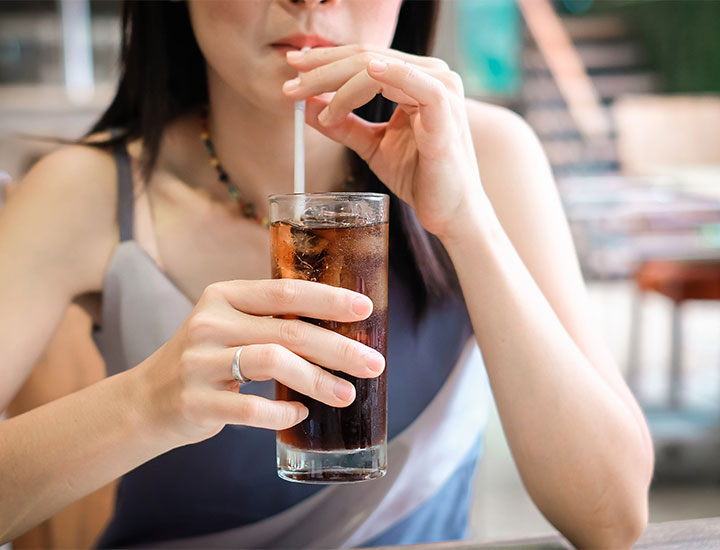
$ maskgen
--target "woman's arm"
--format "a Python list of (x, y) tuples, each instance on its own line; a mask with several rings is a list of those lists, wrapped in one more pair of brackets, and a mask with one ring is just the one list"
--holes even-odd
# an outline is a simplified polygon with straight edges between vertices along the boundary
[(653, 449), (645, 420), (591, 319), (590, 309), (567, 226), (548, 164), (533, 133), (518, 116), (495, 107), (468, 105), (483, 186), (493, 208), (483, 201), (469, 202), (443, 240), (457, 270), (479, 344), (482, 350), (503, 426), (525, 486), (543, 514), (577, 546), (626, 547), (634, 543), (647, 522), (647, 493), (653, 469)]
[[(14, 417), (84, 388), (106, 377), (105, 365), (90, 336), (92, 321), (91, 317), (80, 305), (72, 304), (65, 314), (51, 342), (23, 386), (7, 408), (8, 417)], [(57, 548), (91, 548), (106, 525), (113, 512), (116, 483), (112, 482), (104, 487), (69, 505), (24, 534), (14, 538), (12, 544), (14, 549)]]
[(10, 540), (69, 504), (171, 447), (170, 443), (149, 419), (150, 397), (142, 380), (142, 369), (134, 369), (102, 381), (82, 390), (0, 423), (0, 543)]
[[(454, 261), (512, 450), (528, 490), (543, 513), (574, 543), (580, 546), (624, 547), (633, 544), (647, 520), (647, 490), (654, 461), (645, 420), (589, 319), (586, 296), (563, 215), (547, 162), (532, 132), (517, 117), (497, 109), (466, 104), (461, 78), (440, 60), (352, 45), (287, 53), (288, 63), (303, 74), (295, 81), (285, 83), (284, 93), (293, 99), (307, 99), (307, 122), (319, 131), (355, 150), (392, 191), (413, 207), (422, 225), (441, 239)], [(351, 112), (379, 93), (399, 104), (388, 123), (372, 124)], [(330, 99), (324, 92), (336, 92)]]
[[(78, 451), (101, 442), (97, 437), (89, 438), (90, 425), (79, 434), (72, 431), (73, 424), (83, 425), (65, 408), (54, 405), (25, 414), (29, 410), (104, 377), (102, 364), (96, 356), (92, 358), (95, 371), (88, 372), (89, 357), (59, 344), (71, 344), (66, 329), (63, 342), (49, 343), (73, 296), (100, 289), (108, 257), (116, 243), (114, 165), (110, 155), (97, 149), (75, 146), (63, 148), (40, 161), (17, 188), (0, 214), (0, 410), (9, 404), (8, 414), (20, 416), (0, 423), (0, 537), (5, 540), (24, 531), (38, 521), (83, 494), (64, 490), (63, 486), (73, 475), (73, 468), (84, 468), (85, 462), (74, 463)], [(43, 362), (33, 377), (27, 377), (45, 351), (57, 354)], [(94, 423), (108, 416), (101, 406), (97, 416), (85, 414)], [(75, 316), (71, 325), (75, 327), (88, 327)], [(48, 376), (48, 369), (60, 366), (64, 370)], [(26, 380), (33, 383), (19, 394), (15, 395)], [(76, 414), (82, 415), (84, 399), (80, 399)], [(52, 360), (65, 357), (68, 361), (57, 366)], [(45, 480), (52, 477), (59, 483), (45, 485)]]
[[(32, 372), (7, 408), (7, 417), (14, 417), (86, 387), (106, 377), (105, 365), (90, 336), (92, 319), (80, 304), (70, 304), (53, 337)], [(116, 486), (116, 482), (112, 482), (64, 508), (40, 524), (12, 540), (13, 548), (90, 548), (112, 515)], [(4, 186), (0, 172), (0, 208), (3, 201), (3, 190), (6, 201), (16, 187), (8, 180)]]

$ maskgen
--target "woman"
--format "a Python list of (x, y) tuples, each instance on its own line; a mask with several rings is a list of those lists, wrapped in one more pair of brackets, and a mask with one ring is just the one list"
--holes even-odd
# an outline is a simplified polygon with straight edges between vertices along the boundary
[[(69, 146), (38, 163), (0, 217), (0, 255), (14, 258), (0, 267), (0, 348), (4, 353), (0, 402), (6, 403), (27, 375), (67, 304), (81, 296), (102, 328), (97, 337), (112, 376), (81, 391), (0, 424), (2, 471), (14, 473), (3, 481), (0, 511), (2, 540), (13, 537), (66, 504), (122, 475), (115, 516), (99, 545), (328, 547), (419, 542), (463, 537), (471, 478), (481, 438), (484, 378), (465, 343), (478, 343), (507, 437), (528, 492), (545, 516), (577, 546), (629, 547), (645, 526), (653, 456), (646, 424), (609, 353), (592, 328), (582, 281), (548, 165), (532, 132), (518, 117), (502, 109), (463, 99), (461, 80), (442, 61), (426, 57), (435, 3), (396, 0), (229, 2), (127, 3), (123, 71), (116, 99), (92, 131), (95, 146)], [(288, 313), (347, 322), (368, 316), (373, 304), (360, 295), (307, 282), (268, 281), (268, 235), (261, 221), (269, 193), (290, 191), (292, 169), (292, 104), (307, 99), (308, 191), (338, 190), (351, 179), (357, 188), (392, 192), (389, 404), (390, 472), (382, 481), (325, 489), (282, 482), (273, 476), (273, 432), (300, 422), (308, 412), (301, 404), (268, 400), (268, 382), (239, 387), (229, 369), (236, 349), (242, 345), (242, 375), (260, 382), (276, 379), (328, 405), (346, 406), (355, 390), (316, 364), (372, 378), (385, 366), (369, 349), (307, 324), (267, 318)], [(352, 111), (359, 108), (378, 123), (367, 122)]]

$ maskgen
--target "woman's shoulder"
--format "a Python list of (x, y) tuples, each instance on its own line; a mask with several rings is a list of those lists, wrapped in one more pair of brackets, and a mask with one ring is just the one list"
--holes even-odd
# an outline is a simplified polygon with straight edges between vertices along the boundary
[(116, 172), (114, 159), (108, 148), (86, 143), (65, 145), (43, 157), (35, 164), (21, 182), (20, 186), (26, 193), (35, 195), (37, 201), (42, 201), (41, 196), (53, 196), (56, 205), (69, 217), (80, 215), (89, 223), (97, 223), (97, 230), (108, 220), (112, 223), (113, 219), (109, 212), (114, 206), (116, 191)]
[(544, 171), (547, 166), (547, 160), (541, 144), (536, 134), (523, 117), (508, 108), (466, 98), (466, 105), (470, 130), (481, 176), (485, 187), (497, 185), (504, 187), (512, 178), (502, 177), (502, 175), (517, 172), (518, 166), (533, 167)]
[[(40, 180), (46, 185), (50, 186), (55, 185), (65, 187), (73, 184), (75, 192), (84, 187), (93, 188), (87, 184), (96, 179), (101, 187), (105, 181), (105, 187), (111, 186), (114, 175), (114, 162), (109, 147), (103, 145), (100, 136), (94, 136), (82, 142), (64, 144), (50, 153), (44, 156), (36, 163), (32, 167), (22, 182), (33, 182), (33, 185), (42, 185), (38, 181), (38, 176), (43, 176)], [(49, 174), (53, 174), (53, 178), (46, 178)], [(78, 177), (85, 173), (86, 177)]]
[(37, 244), (52, 258), (56, 258), (54, 268), (73, 276), (84, 270), (82, 285), (86, 291), (101, 285), (104, 274), (104, 267), (117, 242), (116, 197), (117, 193), (115, 163), (112, 155), (107, 148), (88, 144), (71, 144), (63, 146), (39, 160), (22, 180), (8, 204), (8, 218), (25, 221), (24, 226), (33, 228), (33, 238), (41, 241)]
[(484, 148), (502, 146), (507, 146), (508, 142), (512, 143), (514, 148), (525, 146), (534, 146), (537, 142), (536, 134), (522, 116), (508, 108), (494, 104), (466, 98), (465, 102), (471, 131), (476, 148), (481, 144)]

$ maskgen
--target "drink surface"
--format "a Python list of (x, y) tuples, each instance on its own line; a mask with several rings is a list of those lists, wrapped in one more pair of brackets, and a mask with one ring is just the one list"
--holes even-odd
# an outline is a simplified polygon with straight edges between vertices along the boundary
[[(272, 277), (303, 279), (349, 289), (365, 294), (374, 302), (373, 312), (368, 319), (350, 324), (303, 318), (303, 320), (334, 331), (372, 347), (387, 357), (387, 323), (388, 223), (369, 225), (341, 223), (332, 226), (309, 223), (301, 225), (275, 221), (271, 226)], [(276, 382), (276, 395), (278, 399), (302, 402), (309, 410), (309, 416), (300, 424), (278, 433), (279, 441), (300, 449), (323, 450), (360, 449), (383, 443), (386, 439), (386, 372), (376, 378), (360, 379), (338, 371), (330, 372), (349, 381), (356, 387), (356, 399), (350, 406), (343, 408), (330, 407)]]

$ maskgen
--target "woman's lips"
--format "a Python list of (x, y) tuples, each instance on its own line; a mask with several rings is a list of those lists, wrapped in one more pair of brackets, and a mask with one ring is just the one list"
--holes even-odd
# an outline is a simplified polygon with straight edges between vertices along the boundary
[(284, 51), (291, 50), (299, 50), (306, 47), (314, 48), (317, 47), (331, 47), (336, 45), (335, 43), (323, 37), (316, 35), (295, 34), (295, 35), (288, 36), (275, 41), (271, 45), (273, 48)]

